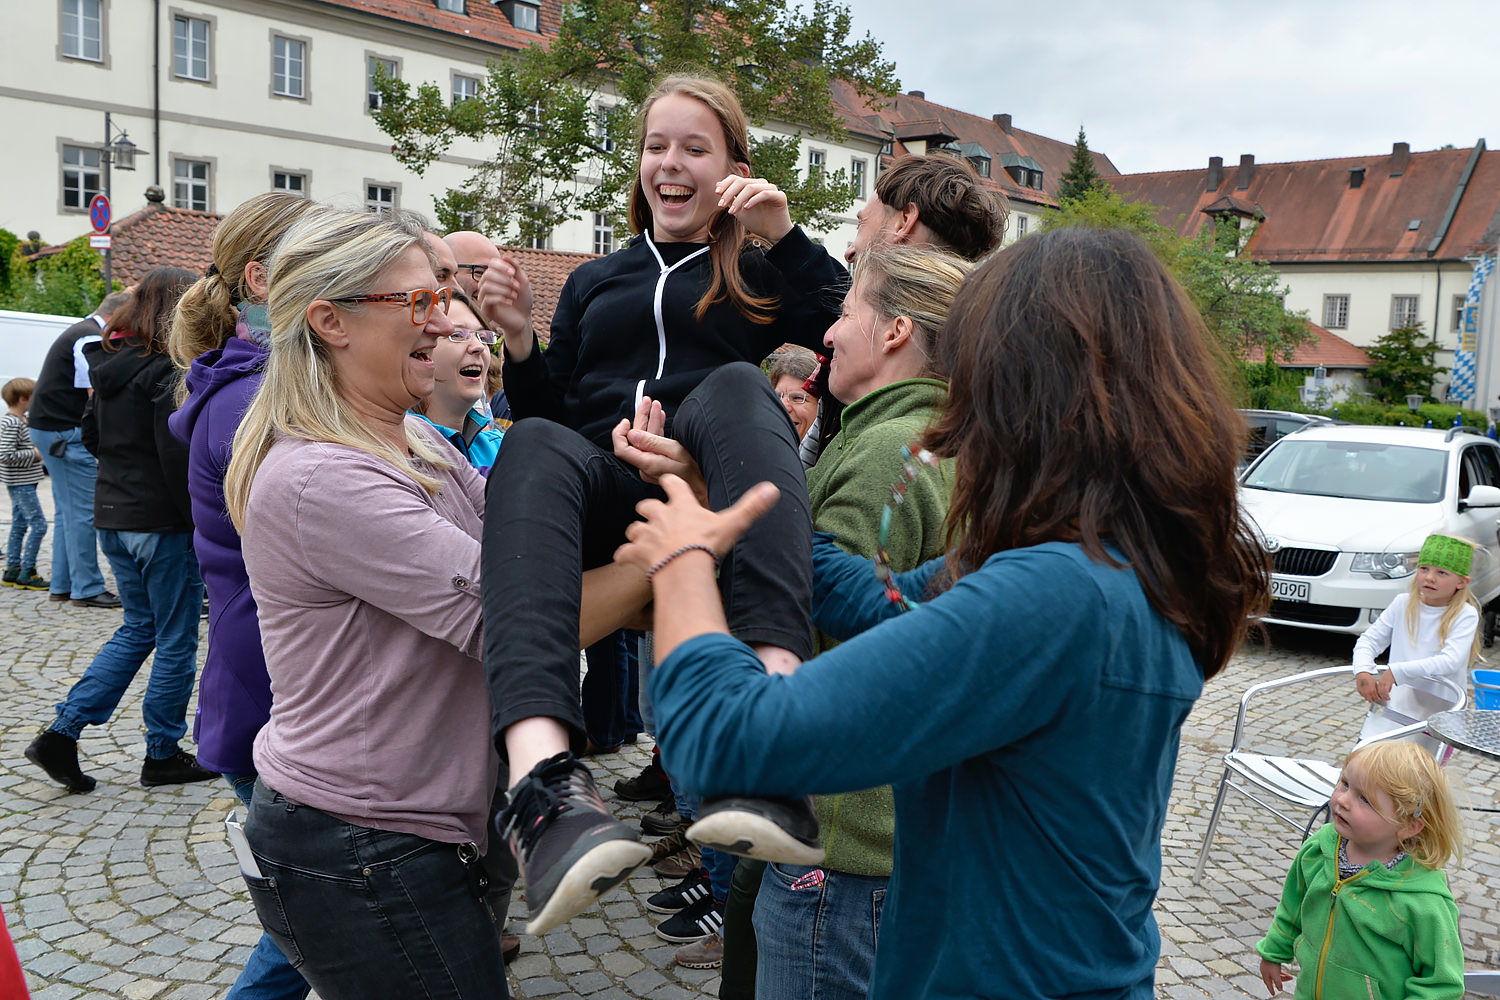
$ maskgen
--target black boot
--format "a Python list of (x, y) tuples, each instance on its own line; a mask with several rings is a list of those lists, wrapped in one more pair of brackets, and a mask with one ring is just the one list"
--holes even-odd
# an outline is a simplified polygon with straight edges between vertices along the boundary
[(96, 787), (96, 779), (83, 773), (79, 766), (77, 754), (77, 741), (49, 728), (43, 730), (24, 751), (26, 758), (43, 769), (54, 780), (73, 792), (90, 792)]

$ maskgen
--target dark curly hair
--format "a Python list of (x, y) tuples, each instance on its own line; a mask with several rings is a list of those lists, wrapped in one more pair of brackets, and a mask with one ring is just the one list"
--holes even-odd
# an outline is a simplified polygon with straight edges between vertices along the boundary
[(951, 376), (949, 406), (925, 440), (932, 452), (957, 459), (948, 527), (949, 563), (956, 575), (977, 568), (993, 553), (1054, 541), (1077, 542), (1097, 563), (1118, 564), (1104, 546), (1112, 546), (1137, 575), (1153, 608), (1181, 631), (1207, 678), (1220, 671), (1268, 600), (1268, 558), (1241, 518), (1234, 475), (1244, 427), (1223, 382), (1223, 368), (1201, 318), (1177, 282), (1142, 241), (1123, 231), (1064, 229), (1039, 233), (1012, 245), (975, 270), (955, 299), (937, 353)]

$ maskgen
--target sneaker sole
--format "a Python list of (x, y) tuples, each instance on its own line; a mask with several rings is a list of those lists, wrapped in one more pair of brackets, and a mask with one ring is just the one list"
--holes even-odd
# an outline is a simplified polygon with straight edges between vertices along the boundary
[(717, 812), (694, 823), (687, 831), (687, 837), (700, 846), (727, 853), (771, 862), (811, 866), (821, 864), (826, 857), (822, 845), (809, 845), (792, 836), (769, 819), (752, 813), (726, 810)]
[(656, 935), (661, 939), (670, 943), (683, 944), (691, 944), (705, 939), (710, 936), (712, 932), (695, 932), (688, 936), (675, 936), (662, 930), (662, 926), (658, 925), (655, 929)]
[(598, 898), (623, 881), (650, 858), (650, 847), (633, 840), (611, 840), (597, 846), (586, 853), (573, 864), (553, 891), (545, 906), (529, 920), (526, 929), (528, 934), (543, 935), (591, 906)]
[(686, 961), (680, 958), (676, 958), (676, 964), (680, 967), (694, 969), (711, 969), (720, 968), (723, 963), (722, 959), (715, 960), (693, 961)]

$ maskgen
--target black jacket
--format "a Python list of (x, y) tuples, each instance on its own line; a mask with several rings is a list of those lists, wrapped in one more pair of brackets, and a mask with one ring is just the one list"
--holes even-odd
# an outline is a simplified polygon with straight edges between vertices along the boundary
[(71, 326), (56, 339), (46, 354), (29, 409), (28, 424), (35, 430), (58, 432), (79, 428), (88, 397), (88, 390), (75, 388), (74, 346), (82, 337), (100, 337), (101, 326), (91, 315)]
[(732, 361), (757, 364), (787, 341), (821, 350), (824, 333), (838, 316), (847, 281), (846, 270), (797, 226), (768, 251), (748, 250), (740, 260), (746, 284), (755, 294), (776, 296), (780, 303), (772, 324), (753, 324), (727, 301), (715, 302), (700, 323), (694, 317), (694, 308), (711, 281), (712, 265), (704, 243), (652, 243), (641, 234), (618, 252), (580, 265), (567, 279), (553, 317), (551, 339), (545, 352), (534, 347), (525, 362), (504, 361), (505, 393), (517, 418), (542, 416), (567, 425), (609, 452), (609, 432), (620, 419), (632, 416), (642, 394), (662, 402), (670, 423), (681, 401), (713, 370)]
[(83, 414), (82, 443), (98, 458), (98, 474), (95, 489), (94, 526), (99, 529), (162, 533), (191, 531), (193, 527), (187, 484), (188, 448), (169, 431), (168, 418), (175, 409), (174, 390), (178, 373), (168, 355), (146, 354), (132, 341), (125, 341), (116, 352), (107, 352), (101, 342), (84, 347), (94, 392)]

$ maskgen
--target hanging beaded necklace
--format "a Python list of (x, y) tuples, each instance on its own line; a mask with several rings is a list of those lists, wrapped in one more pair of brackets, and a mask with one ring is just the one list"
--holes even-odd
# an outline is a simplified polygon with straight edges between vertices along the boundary
[(938, 467), (939, 461), (936, 455), (915, 443), (902, 447), (902, 464), (901, 477), (891, 488), (892, 499), (884, 507), (880, 522), (877, 550), (874, 562), (874, 571), (884, 590), (885, 596), (903, 612), (915, 607), (919, 603), (906, 597), (896, 585), (886, 548), (894, 506), (904, 503), (904, 495), (908, 488), (915, 480), (922, 466)]

